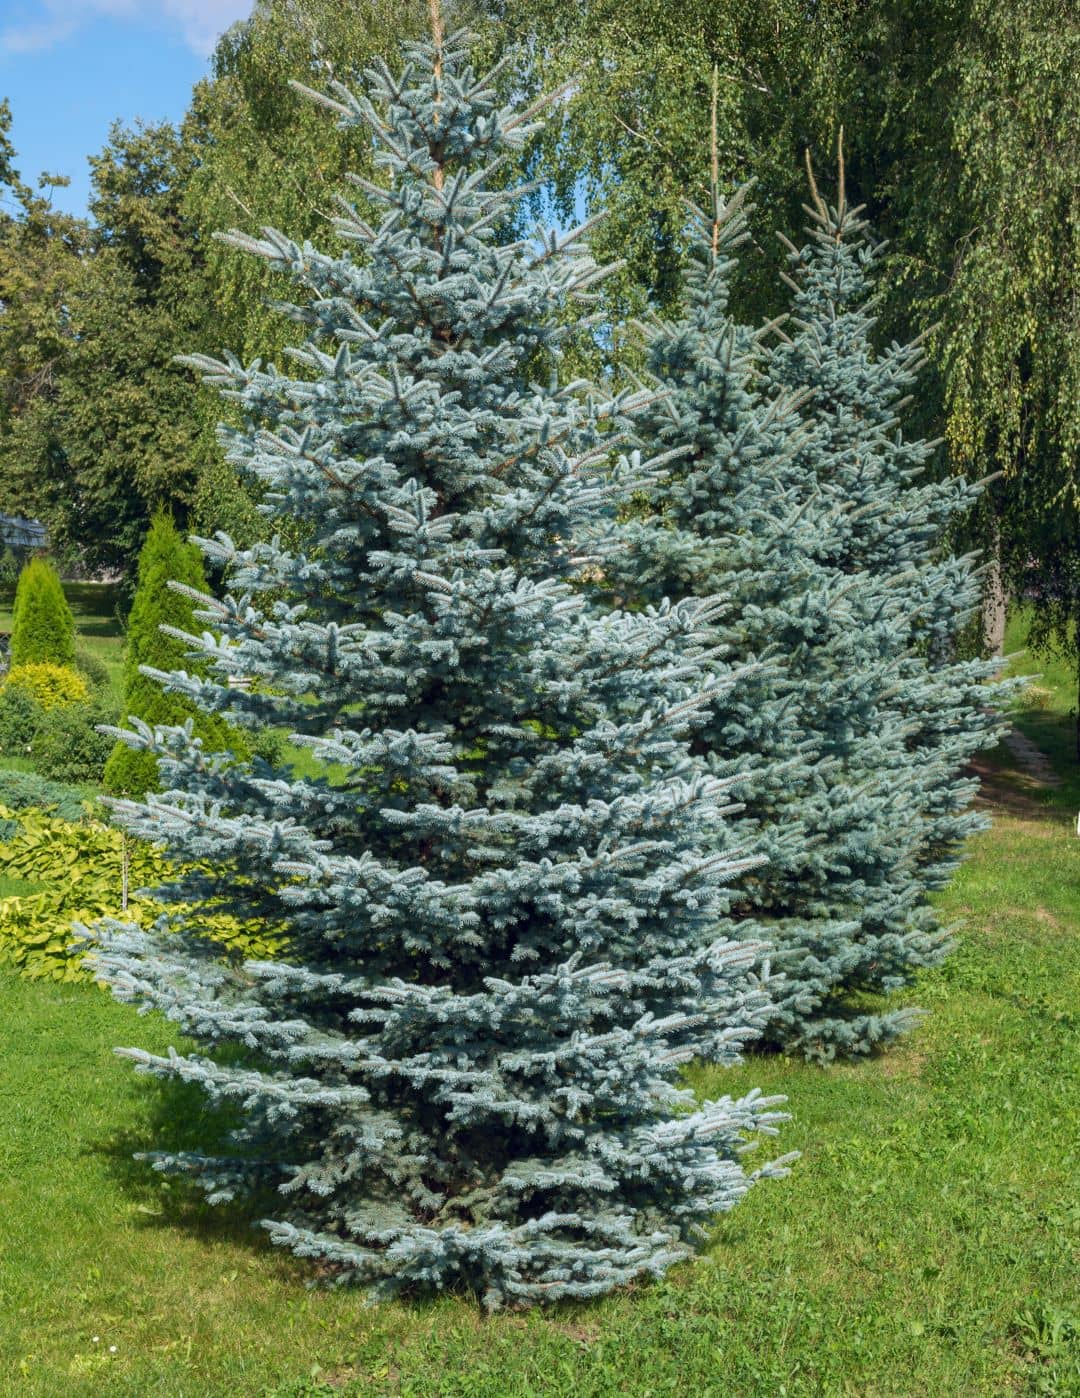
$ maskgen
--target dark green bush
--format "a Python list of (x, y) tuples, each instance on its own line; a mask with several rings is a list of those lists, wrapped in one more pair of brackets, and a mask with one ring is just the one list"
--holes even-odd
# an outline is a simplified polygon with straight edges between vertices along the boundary
[(21, 567), (21, 562), (17, 554), (9, 547), (5, 547), (0, 554), (0, 588), (12, 588), (16, 586)]
[(261, 758), (273, 766), (281, 766), (285, 761), (288, 745), (286, 733), (281, 729), (263, 728), (247, 736), (252, 757)]
[(14, 602), (10, 661), (12, 668), (28, 664), (47, 663), (74, 668), (76, 659), (74, 619), (64, 595), (59, 575), (44, 559), (37, 557), (30, 561), (20, 574)]
[(104, 767), (112, 747), (112, 741), (97, 731), (97, 725), (114, 721), (114, 716), (99, 700), (45, 712), (32, 742), (32, 759), (35, 770), (42, 776), (61, 782), (80, 783), (96, 783), (101, 781)]
[(0, 756), (27, 756), (35, 733), (43, 717), (43, 711), (28, 690), (18, 686), (0, 688)]
[(102, 660), (83, 644), (77, 641), (75, 667), (94, 691), (104, 691), (110, 687), (110, 675), (107, 667)]

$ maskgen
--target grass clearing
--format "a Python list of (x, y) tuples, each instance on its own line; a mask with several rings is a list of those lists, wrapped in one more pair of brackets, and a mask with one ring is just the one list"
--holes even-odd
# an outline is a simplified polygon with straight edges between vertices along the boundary
[(1074, 833), (1080, 773), (1062, 759), (1071, 750), (1071, 689), (1032, 659), (1050, 696), (1024, 697), (1015, 722), (1054, 758), (1065, 784), (1041, 791), (1013, 769), (1004, 749), (987, 761), (985, 798), (996, 819), (941, 902), (947, 917), (964, 921), (953, 958), (924, 979), (915, 998), (930, 1012), (919, 1028), (887, 1057), (823, 1070), (784, 1059), (756, 1060), (733, 1072), (697, 1070), (694, 1085), (712, 1096), (758, 1087), (789, 1095), (792, 1118), (775, 1149), (804, 1151), (790, 1180), (765, 1183), (718, 1225), (706, 1255), (651, 1287), (554, 1313), (484, 1317), (463, 1300), (368, 1308), (359, 1294), (304, 1289), (305, 1267), (269, 1248), (247, 1219), (207, 1208), (130, 1158), (158, 1140), (194, 1145), (215, 1128), (196, 1097), (150, 1086), (111, 1054), (116, 1043), (162, 1050), (172, 1037), (160, 1019), (139, 1017), (94, 989), (23, 982), (0, 973), (0, 1368), (13, 1394), (313, 1397), (317, 1395), (714, 1395), (1080, 1394), (1080, 845)]
[[(79, 635), (89, 642), (122, 642), (123, 632), (118, 613), (123, 599), (122, 591), (117, 585), (106, 583), (64, 581), (63, 585), (64, 593), (72, 612)], [(10, 588), (0, 594), (0, 632), (10, 633), (12, 626), (12, 609), (15, 591)]]
[(10, 877), (0, 872), (0, 898), (9, 897), (21, 897), (39, 890), (42, 885), (18, 878)]
[(1080, 764), (1077, 760), (1076, 740), (1077, 676), (1072, 664), (1057, 654), (1038, 654), (1025, 650), (1026, 616), (1022, 609), (1009, 618), (1004, 651), (1011, 656), (1011, 673), (1030, 677), (1030, 682), (1017, 703), (1014, 716), (1016, 726), (1044, 752), (1063, 781), (1064, 805), (1075, 812), (1080, 809)]

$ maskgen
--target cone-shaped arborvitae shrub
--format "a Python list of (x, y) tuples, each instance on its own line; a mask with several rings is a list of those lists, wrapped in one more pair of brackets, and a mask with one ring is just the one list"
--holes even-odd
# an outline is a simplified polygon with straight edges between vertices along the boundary
[[(842, 168), (837, 207), (828, 208), (812, 182), (811, 234), (803, 249), (790, 248), (789, 275), (794, 290), (792, 319), (770, 358), (767, 375), (774, 386), (807, 394), (803, 413), (809, 432), (798, 461), (807, 474), (848, 506), (826, 546), (831, 566), (852, 578), (867, 579), (891, 599), (900, 682), (884, 701), (905, 727), (903, 747), (883, 756), (887, 781), (905, 792), (904, 856), (894, 883), (899, 893), (905, 870), (912, 886), (891, 919), (883, 907), (878, 922), (886, 965), (889, 945), (905, 924), (925, 937), (926, 954), (909, 955), (910, 965), (927, 964), (942, 954), (943, 940), (926, 894), (945, 885), (959, 861), (966, 837), (986, 822), (971, 806), (977, 783), (970, 773), (970, 759), (998, 741), (1001, 731), (1000, 709), (1009, 686), (992, 682), (999, 663), (961, 657), (957, 646), (980, 609), (981, 577), (972, 555), (954, 556), (948, 544), (951, 527), (976, 504), (980, 488), (958, 477), (938, 477), (928, 471), (935, 443), (905, 439), (899, 422), (923, 356), (918, 342), (878, 350), (873, 343), (876, 249), (858, 210), (846, 206)], [(909, 915), (899, 916), (909, 897), (915, 900)]]
[[(104, 934), (97, 966), (120, 997), (163, 1010), (200, 1048), (166, 1058), (128, 1049), (145, 1072), (199, 1084), (239, 1115), (226, 1153), (155, 1153), (156, 1168), (194, 1177), (217, 1202), (276, 1187), (279, 1201), (264, 1223), (275, 1241), (379, 1292), (465, 1286), (493, 1305), (594, 1295), (684, 1257), (710, 1217), (736, 1203), (751, 1182), (741, 1161), (749, 1137), (774, 1128), (773, 1104), (759, 1096), (697, 1103), (677, 1084), (678, 1064), (695, 1055), (728, 1062), (768, 1017), (767, 995), (749, 972), (761, 945), (731, 942), (728, 882), (755, 857), (735, 851), (725, 833), (726, 786), (691, 759), (684, 735), (721, 679), (701, 646), (712, 604), (595, 615), (563, 580), (580, 564), (574, 545), (645, 478), (632, 462), (612, 475), (601, 421), (631, 409), (546, 385), (569, 314), (598, 274), (573, 237), (502, 243), (517, 197), (488, 178), (535, 128), (530, 113), (501, 108), (456, 39), (411, 51), (404, 74), (368, 73), (370, 100), (335, 86), (330, 103), (343, 122), (367, 124), (388, 180), (361, 188), (380, 218), (347, 209), (337, 226), (357, 254), (327, 256), (272, 232), (232, 241), (291, 275), (300, 293), (288, 312), (308, 333), (293, 369), (197, 361), (247, 415), (247, 429), (226, 435), (231, 459), (262, 482), (272, 514), (301, 522), (308, 541), (301, 554), (275, 540), (240, 552), (222, 537), (206, 548), (229, 570), (237, 595), (200, 605), (214, 631), (195, 641), (218, 678), (171, 677), (170, 686), (210, 709), (228, 706), (248, 724), (288, 725), (316, 762), (317, 776), (207, 755), (186, 729), (140, 730), (129, 741), (166, 753), (167, 792), (116, 808), (127, 828), (163, 844), (188, 870), (173, 891), (263, 917), (289, 939), (281, 962), (231, 967), (208, 961), (191, 929), (165, 937), (116, 928)], [(247, 694), (222, 685), (227, 672), (257, 681)]]
[[(192, 718), (195, 733), (210, 750), (221, 750), (236, 741), (221, 715), (201, 713), (191, 700), (178, 693), (167, 692), (143, 667), (157, 673), (182, 667), (191, 648), (176, 635), (190, 633), (194, 622), (192, 592), (204, 594), (207, 586), (200, 551), (182, 539), (170, 514), (162, 512), (155, 516), (139, 556), (136, 591), (129, 617), (125, 657), (123, 722), (135, 716), (149, 725), (179, 725)], [(118, 740), (105, 766), (104, 785), (110, 793), (138, 797), (159, 786), (157, 759), (153, 753)], [(185, 586), (187, 593), (170, 587), (170, 581)]]
[(28, 563), (19, 576), (14, 602), (10, 660), (12, 668), (28, 664), (47, 663), (74, 668), (76, 659), (74, 619), (64, 594), (60, 578), (53, 567), (43, 558), (35, 557)]
[[(627, 528), (632, 541), (613, 561), (621, 586), (640, 598), (725, 595), (730, 603), (713, 630), (729, 661), (759, 667), (749, 679), (715, 699), (709, 725), (697, 736), (721, 776), (740, 769), (750, 837), (770, 860), (743, 883), (750, 903), (763, 914), (786, 982), (763, 1042), (827, 1059), (839, 1052), (864, 1052), (901, 1032), (912, 1020), (911, 1010), (885, 1010), (874, 997), (903, 983), (937, 948), (908, 924), (917, 897), (904, 830), (912, 812), (903, 785), (881, 777), (905, 752), (906, 722), (890, 697), (900, 679), (901, 600), (868, 575), (853, 576), (833, 563), (829, 540), (848, 529), (848, 503), (807, 471), (803, 392), (771, 392), (761, 378), (762, 336), (734, 323), (727, 308), (734, 249), (747, 237), (742, 195), (706, 214), (696, 213), (682, 319), (646, 325), (649, 369), (671, 395), (639, 418), (638, 432), (651, 449), (684, 449), (655, 496), (656, 513)], [(868, 937), (869, 909), (889, 908), (888, 955), (877, 932)]]

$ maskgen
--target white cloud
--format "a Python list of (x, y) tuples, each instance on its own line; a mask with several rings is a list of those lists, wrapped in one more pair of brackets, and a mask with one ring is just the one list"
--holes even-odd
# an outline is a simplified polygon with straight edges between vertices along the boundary
[(163, 0), (163, 12), (179, 23), (187, 43), (198, 53), (208, 55), (223, 32), (239, 19), (247, 18), (252, 8), (252, 0)]
[(210, 54), (218, 37), (235, 21), (247, 17), (252, 7), (252, 0), (38, 0), (36, 16), (0, 30), (0, 54), (11, 55), (46, 49), (70, 37), (97, 16), (140, 21), (155, 20), (179, 31), (185, 43), (202, 57)]
[(0, 54), (23, 54), (50, 48), (70, 36), (77, 26), (74, 20), (55, 19), (46, 21), (11, 27), (0, 32)]

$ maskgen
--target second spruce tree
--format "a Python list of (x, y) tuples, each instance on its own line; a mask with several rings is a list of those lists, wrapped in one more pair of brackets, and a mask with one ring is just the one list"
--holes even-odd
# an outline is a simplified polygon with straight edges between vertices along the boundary
[[(926, 894), (940, 884), (971, 821), (963, 809), (971, 790), (959, 769), (969, 754), (985, 743), (995, 721), (978, 708), (993, 698), (981, 685), (986, 669), (976, 662), (935, 669), (928, 654), (954, 635), (973, 592), (969, 581), (957, 593), (959, 609), (942, 620), (940, 586), (935, 594), (929, 579), (959, 575), (967, 566), (944, 552), (942, 517), (925, 508), (929, 488), (912, 489), (902, 469), (890, 477), (874, 465), (892, 426), (896, 384), (907, 384), (910, 355), (870, 373), (875, 361), (863, 338), (861, 363), (840, 363), (836, 303), (825, 296), (816, 320), (800, 302), (792, 335), (771, 355), (764, 346), (775, 326), (754, 334), (730, 317), (728, 285), (737, 247), (747, 238), (743, 195), (695, 215), (683, 315), (647, 325), (648, 366), (667, 396), (639, 420), (638, 433), (649, 448), (681, 452), (654, 494), (655, 512), (630, 527), (631, 542), (614, 560), (621, 588), (640, 599), (724, 593), (728, 603), (712, 634), (729, 661), (758, 667), (748, 682), (723, 692), (699, 740), (718, 774), (741, 770), (746, 822), (769, 859), (745, 884), (764, 919), (786, 982), (764, 1041), (814, 1058), (865, 1052), (888, 1043), (913, 1023), (914, 1011), (889, 1005), (882, 998), (940, 959), (950, 940), (938, 924)], [(852, 405), (843, 420), (847, 438), (828, 434), (823, 382), (836, 375), (849, 399), (884, 383), (887, 400), (877, 415)], [(843, 275), (845, 294), (865, 292), (856, 249)], [(822, 259), (835, 256), (835, 229), (823, 229), (814, 247)], [(862, 548), (857, 541), (892, 534), (894, 550)], [(937, 612), (914, 595), (922, 587), (938, 599)], [(904, 448), (906, 461), (925, 460), (925, 448)]]
[(916, 894), (906, 921), (937, 943), (937, 921), (926, 894), (944, 886), (957, 866), (966, 838), (987, 821), (971, 804), (978, 785), (970, 761), (1001, 737), (1001, 709), (1012, 683), (999, 680), (1000, 662), (963, 654), (981, 606), (982, 576), (974, 555), (953, 553), (949, 536), (977, 505), (982, 485), (934, 469), (936, 443), (905, 436), (901, 422), (923, 359), (922, 342), (877, 346), (875, 314), (882, 257), (860, 209), (847, 204), (841, 143), (836, 206), (826, 204), (810, 171), (809, 236), (800, 248), (789, 243), (788, 280), (793, 292), (791, 322), (770, 353), (767, 376), (774, 387), (802, 392), (807, 436), (799, 452), (798, 466), (817, 489), (842, 503), (843, 509), (820, 550), (830, 566), (844, 576), (866, 580), (887, 598), (892, 621), (889, 639), (899, 675), (882, 706), (904, 725), (903, 740), (888, 760), (879, 756), (864, 765), (906, 795), (903, 843)]

